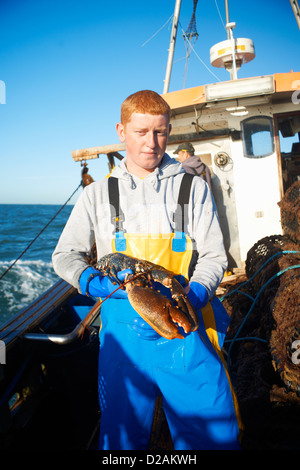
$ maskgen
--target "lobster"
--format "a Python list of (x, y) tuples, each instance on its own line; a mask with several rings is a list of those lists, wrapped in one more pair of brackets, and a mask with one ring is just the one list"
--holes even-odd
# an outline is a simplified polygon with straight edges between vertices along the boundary
[[(131, 305), (140, 316), (159, 334), (167, 339), (184, 338), (183, 334), (180, 333), (179, 328), (181, 326), (186, 334), (197, 330), (199, 323), (198, 316), (188, 298), (181, 284), (175, 277), (174, 273), (156, 264), (119, 253), (112, 253), (102, 257), (97, 263), (96, 268), (104, 275), (108, 276), (114, 284), (118, 284), (119, 288), (126, 289), (129, 301)], [(172, 300), (162, 294), (156, 287), (157, 283), (170, 289)], [(127, 274), (123, 284), (117, 277), (118, 272), (129, 268), (133, 274)]]

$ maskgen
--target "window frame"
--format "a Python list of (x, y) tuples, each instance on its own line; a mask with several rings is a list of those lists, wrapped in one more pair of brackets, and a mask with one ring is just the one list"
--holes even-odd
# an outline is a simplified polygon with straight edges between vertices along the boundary
[[(264, 115), (254, 115), (256, 116), (251, 116), (241, 121), (241, 125), (243, 144), (243, 153), (245, 158), (258, 159), (266, 157), (272, 155), (275, 151), (274, 130), (273, 120), (272, 117)], [(269, 122), (271, 145), (271, 150), (270, 152), (258, 155), (249, 154), (247, 153), (246, 142), (246, 138), (247, 134), (245, 131), (245, 124), (246, 124), (250, 121), (256, 119), (267, 119)], [(252, 140), (252, 135), (255, 133), (252, 133), (250, 137)]]

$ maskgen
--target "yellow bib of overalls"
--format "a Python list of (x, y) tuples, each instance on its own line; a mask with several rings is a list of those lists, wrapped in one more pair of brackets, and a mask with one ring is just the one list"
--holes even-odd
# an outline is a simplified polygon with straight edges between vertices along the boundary
[(175, 237), (175, 233), (154, 235), (150, 234), (132, 234), (124, 233), (124, 250), (120, 250), (119, 239), (113, 239), (112, 244), (112, 252), (121, 252), (127, 255), (135, 257), (139, 259), (143, 259), (162, 266), (166, 269), (171, 271), (176, 274), (184, 276), (188, 281), (189, 277), (189, 269), (193, 253), (193, 244), (191, 239), (185, 235), (184, 246), (185, 244), (185, 251), (173, 251)]
[[(178, 275), (183, 275), (188, 282), (190, 275), (191, 264), (193, 257), (196, 253), (193, 250), (193, 243), (190, 237), (183, 233), (183, 223), (181, 217), (174, 216), (175, 228), (173, 232), (161, 234), (145, 234), (135, 233), (131, 234), (127, 233), (122, 230), (123, 220), (120, 212), (118, 182), (117, 178), (109, 177), (108, 182), (109, 197), (111, 206), (114, 207), (116, 217), (112, 219), (115, 224), (115, 236), (112, 242), (112, 252), (120, 252), (130, 256), (149, 261), (160, 265)], [(184, 207), (189, 201), (190, 188), (192, 181), (192, 175), (184, 174), (178, 198), (178, 205), (180, 214), (184, 214)]]

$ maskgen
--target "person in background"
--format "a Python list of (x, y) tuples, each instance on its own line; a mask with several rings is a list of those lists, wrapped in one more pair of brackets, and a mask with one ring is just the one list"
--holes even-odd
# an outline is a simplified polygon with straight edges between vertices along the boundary
[[(200, 177), (186, 174), (181, 164), (165, 153), (168, 137), (171, 130), (169, 106), (159, 94), (150, 90), (143, 90), (128, 96), (121, 106), (121, 121), (115, 126), (121, 142), (126, 144), (126, 156), (107, 178), (92, 183), (85, 188), (76, 203), (52, 256), (54, 269), (58, 275), (77, 288), (79, 292), (95, 299), (105, 299), (101, 306), (101, 318), (98, 384), (101, 414), (99, 450), (148, 450), (149, 446), (157, 396), (161, 396), (175, 450), (220, 449), (239, 449), (239, 411), (221, 351), (230, 318), (215, 293), (227, 267), (227, 260), (216, 210), (211, 192)], [(116, 287), (108, 277), (87, 263), (87, 257), (96, 241), (98, 260), (105, 255), (114, 252), (122, 253), (156, 263), (178, 275), (200, 319), (199, 329), (176, 339), (167, 339), (154, 330), (131, 306), (126, 290), (115, 291)], [(184, 219), (177, 217), (182, 225), (178, 228), (174, 212), (183, 193), (189, 195), (184, 212)], [(119, 267), (116, 274), (122, 282), (127, 271)], [(189, 190), (181, 190), (188, 180)], [(114, 211), (117, 205), (118, 217)]]
[(212, 189), (211, 180), (211, 175), (208, 167), (201, 161), (200, 157), (194, 155), (195, 149), (191, 143), (187, 142), (187, 143), (180, 144), (174, 152), (176, 154), (178, 154), (177, 160), (181, 162), (183, 167), (186, 171), (188, 173), (201, 176), (207, 183), (210, 189)]

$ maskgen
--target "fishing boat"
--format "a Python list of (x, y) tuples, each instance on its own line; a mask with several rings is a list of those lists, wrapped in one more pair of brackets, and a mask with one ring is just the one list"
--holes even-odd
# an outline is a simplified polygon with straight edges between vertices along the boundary
[[(228, 258), (228, 270), (220, 287), (219, 293), (233, 319), (225, 350), (240, 394), (245, 422), (246, 449), (299, 449), (300, 385), (300, 360), (297, 352), (300, 342), (299, 277), (300, 81), (300, 71), (237, 79), (237, 69), (255, 56), (252, 40), (232, 38), (234, 25), (227, 19), (228, 38), (211, 49), (211, 65), (226, 67), (230, 75), (230, 80), (169, 92), (168, 87), (180, 2), (176, 1), (169, 58), (163, 96), (172, 109), (172, 131), (166, 152), (175, 158), (175, 151), (179, 144), (189, 142), (194, 146), (195, 152), (208, 167), (211, 173), (212, 189), (218, 212)], [(21, 449), (73, 449), (96, 450), (100, 419), (97, 395), (98, 334), (101, 308), (90, 299), (78, 293), (75, 288), (60, 280), (34, 302), (1, 326), (0, 339), (0, 448), (4, 450)], [(109, 172), (123, 158), (124, 144), (114, 144), (74, 150), (71, 158), (83, 166), (81, 175), (83, 187), (94, 180), (88, 173), (87, 161), (107, 157)], [(162, 410), (158, 402), (154, 423), (150, 449), (172, 449)], [(279, 305), (280, 292), (286, 293), (288, 289), (291, 293), (279, 312), (290, 319), (283, 334), (285, 351), (277, 351), (273, 325), (281, 321), (272, 314)], [(247, 371), (247, 391), (245, 395), (245, 381), (239, 384), (239, 374), (245, 378), (241, 365), (247, 363), (247, 357), (251, 367)], [(254, 312), (255, 325), (242, 323)], [(260, 394), (252, 387), (259, 382), (262, 390)], [(265, 320), (272, 324), (268, 329), (262, 324)], [(255, 371), (255, 359), (262, 358)], [(284, 141), (292, 142), (288, 150)], [(89, 322), (84, 324), (88, 314)], [(263, 329), (265, 336), (259, 336)]]

